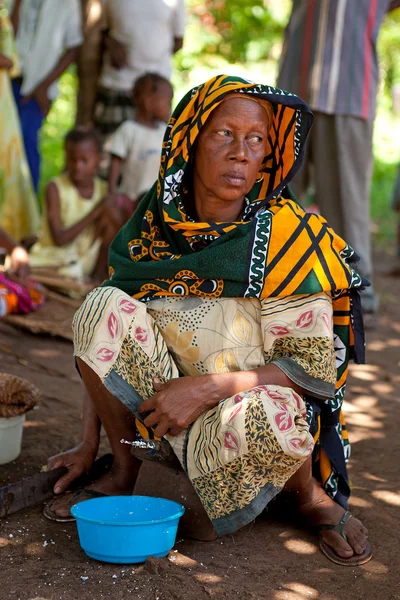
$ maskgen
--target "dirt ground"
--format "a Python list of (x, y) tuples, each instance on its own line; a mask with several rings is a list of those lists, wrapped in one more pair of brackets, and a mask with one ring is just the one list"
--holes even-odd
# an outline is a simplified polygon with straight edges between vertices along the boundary
[[(312, 599), (329, 600), (368, 599), (381, 600), (400, 599), (400, 582), (398, 544), (400, 513), (399, 443), (400, 420), (400, 281), (382, 276), (391, 265), (391, 257), (385, 255), (377, 257), (377, 285), (382, 304), (375, 328), (368, 331), (368, 365), (352, 367), (345, 408), (353, 449), (350, 470), (352, 488), (351, 509), (369, 528), (374, 551), (374, 559), (363, 567), (340, 567), (330, 562), (319, 551), (315, 537), (287, 523), (273, 522), (264, 516), (234, 535), (206, 543), (178, 539), (174, 549), (166, 559), (152, 559), (141, 566), (113, 566), (89, 560), (79, 547), (75, 523), (59, 525), (43, 518), (40, 506), (20, 512), (0, 521), (0, 558), (2, 566), (0, 600), (11, 599), (79, 600), (94, 599), (189, 600), (246, 598), (256, 600), (295, 600)], [(79, 421), (82, 387), (73, 365), (71, 343), (57, 339), (30, 335), (0, 323), (0, 342), (1, 370), (26, 377), (41, 389), (42, 399), (39, 409), (30, 413), (25, 426), (22, 453), (14, 463), (0, 467), (0, 486), (33, 473), (46, 463), (47, 457), (75, 445), (79, 436)]]

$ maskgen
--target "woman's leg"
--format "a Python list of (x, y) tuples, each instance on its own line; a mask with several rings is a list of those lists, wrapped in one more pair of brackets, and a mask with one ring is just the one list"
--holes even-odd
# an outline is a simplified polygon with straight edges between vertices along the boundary
[(92, 484), (92, 489), (110, 495), (131, 494), (133, 489), (135, 481), (141, 462), (131, 455), (131, 445), (121, 444), (120, 439), (134, 440), (136, 435), (134, 417), (130, 411), (105, 388), (97, 374), (84, 362), (78, 358), (77, 363), (86, 388), (90, 396), (98, 416), (102, 423), (108, 438), (114, 458), (112, 469), (108, 473)]
[[(312, 460), (310, 456), (306, 461), (286, 483), (284, 490), (296, 494), (296, 501), (300, 514), (305, 517), (308, 523), (314, 526), (325, 524), (337, 525), (346, 511), (328, 496), (320, 484), (312, 475)], [(366, 548), (368, 531), (358, 519), (352, 517), (346, 524), (345, 532), (347, 537), (347, 543), (337, 532), (328, 530), (321, 531), (321, 536), (324, 542), (332, 548), (340, 557), (348, 558), (356, 554), (363, 554)]]

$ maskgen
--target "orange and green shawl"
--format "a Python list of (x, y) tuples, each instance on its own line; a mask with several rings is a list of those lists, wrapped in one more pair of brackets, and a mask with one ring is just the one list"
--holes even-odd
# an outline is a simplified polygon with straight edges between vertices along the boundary
[[(334, 306), (335, 343), (340, 351), (338, 363), (336, 400), (325, 403), (321, 410), (329, 413), (328, 418), (336, 432), (337, 444), (341, 444), (340, 456), (333, 465), (332, 453), (325, 454), (321, 431), (320, 469), (325, 488), (339, 500), (348, 496), (348, 487), (344, 473), (349, 447), (340, 412), (346, 379), (348, 362), (354, 347), (354, 321), (351, 317), (354, 292), (362, 286), (361, 276), (349, 266), (355, 253), (329, 226), (321, 216), (306, 213), (284, 190), (300, 167), (313, 116), (308, 106), (297, 96), (271, 86), (256, 84), (237, 77), (219, 75), (187, 93), (176, 108), (168, 124), (163, 142), (158, 180), (141, 202), (132, 218), (121, 230), (111, 246), (109, 258), (110, 278), (105, 284), (117, 287), (136, 298), (144, 301), (163, 296), (249, 297), (281, 297), (325, 291), (332, 293)], [(196, 222), (184, 208), (197, 136), (211, 113), (224, 99), (226, 94), (249, 94), (272, 104), (274, 116), (268, 140), (268, 148), (259, 177), (247, 197), (246, 207), (240, 221), (229, 223)], [(357, 339), (360, 359), (363, 349), (362, 324)]]

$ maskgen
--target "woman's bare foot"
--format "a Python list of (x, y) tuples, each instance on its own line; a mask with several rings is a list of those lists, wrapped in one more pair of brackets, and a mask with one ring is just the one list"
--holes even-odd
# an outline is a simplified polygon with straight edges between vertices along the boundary
[[(328, 496), (315, 478), (311, 478), (310, 484), (303, 490), (297, 491), (297, 504), (299, 512), (307, 521), (311, 526), (317, 526), (326, 524), (337, 525), (343, 517), (345, 510)], [(345, 559), (357, 555), (361, 555), (365, 552), (367, 545), (368, 532), (364, 525), (356, 518), (352, 517), (347, 522), (345, 528), (345, 534), (347, 538), (347, 542), (338, 532), (330, 530), (321, 530), (320, 535), (321, 539), (340, 557)]]

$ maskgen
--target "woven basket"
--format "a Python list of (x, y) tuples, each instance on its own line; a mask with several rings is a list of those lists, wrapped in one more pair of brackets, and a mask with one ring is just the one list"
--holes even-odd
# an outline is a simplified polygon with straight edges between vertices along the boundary
[(5, 418), (17, 416), (24, 414), (36, 406), (40, 397), (38, 389), (26, 380), (22, 378), (5, 373), (0, 373), (0, 418)]

